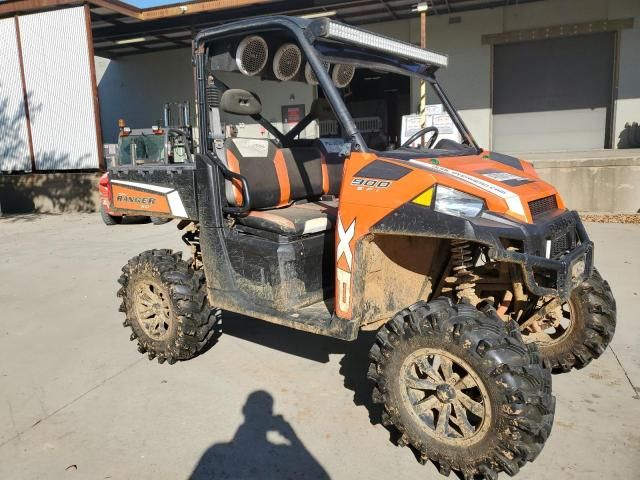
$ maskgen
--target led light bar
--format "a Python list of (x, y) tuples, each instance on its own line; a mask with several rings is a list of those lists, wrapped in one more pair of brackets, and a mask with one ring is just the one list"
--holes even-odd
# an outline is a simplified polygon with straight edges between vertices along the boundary
[(375, 34), (364, 30), (326, 19), (321, 19), (313, 22), (312, 29), (316, 36), (340, 41), (365, 48), (373, 49), (393, 55), (398, 55), (408, 59), (441, 67), (446, 67), (448, 64), (448, 56), (423, 49), (408, 43), (402, 41), (394, 40), (384, 36)]

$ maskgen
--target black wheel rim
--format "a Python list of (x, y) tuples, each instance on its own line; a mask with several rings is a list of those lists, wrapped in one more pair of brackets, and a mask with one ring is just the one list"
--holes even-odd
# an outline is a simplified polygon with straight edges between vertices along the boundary
[(402, 366), (400, 379), (404, 400), (414, 416), (418, 418), (423, 429), (428, 435), (446, 443), (459, 445), (477, 443), (489, 429), (491, 421), (491, 412), (488, 394), (483, 382), (471, 366), (459, 357), (443, 350), (434, 348), (422, 348), (409, 355)]
[(138, 322), (145, 334), (155, 341), (161, 341), (167, 338), (172, 328), (172, 319), (170, 303), (167, 294), (158, 283), (149, 280), (145, 280), (136, 285), (134, 297), (136, 311)]

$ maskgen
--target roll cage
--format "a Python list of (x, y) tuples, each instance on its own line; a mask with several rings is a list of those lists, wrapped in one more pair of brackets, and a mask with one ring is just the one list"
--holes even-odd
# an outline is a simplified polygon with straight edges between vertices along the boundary
[[(194, 40), (194, 63), (196, 71), (200, 145), (208, 146), (209, 119), (207, 114), (206, 101), (207, 60), (209, 51), (209, 46), (212, 42), (243, 34), (257, 33), (269, 31), (286, 31), (294, 38), (309, 62), (346, 136), (351, 142), (353, 151), (368, 152), (369, 148), (349, 112), (338, 89), (333, 83), (329, 74), (323, 66), (323, 62), (351, 64), (361, 67), (375, 69), (414, 77), (429, 83), (440, 99), (444, 108), (463, 137), (464, 142), (478, 153), (482, 152), (467, 127), (435, 77), (436, 71), (446, 64), (446, 56), (424, 50), (407, 43), (394, 40), (326, 19), (311, 21), (306, 19), (281, 16), (272, 16), (248, 19), (201, 31)], [(327, 35), (333, 25), (348, 30), (400, 46), (405, 54), (394, 54), (383, 48), (366, 48), (353, 42), (342, 41)], [(434, 63), (418, 60), (418, 52), (427, 57), (432, 54)]]

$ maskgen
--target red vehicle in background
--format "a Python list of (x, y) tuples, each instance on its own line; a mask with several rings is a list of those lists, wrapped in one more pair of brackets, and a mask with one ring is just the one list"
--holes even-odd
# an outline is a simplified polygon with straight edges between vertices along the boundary
[(104, 223), (109, 226), (120, 224), (124, 215), (116, 213), (111, 210), (111, 199), (112, 195), (111, 188), (109, 181), (108, 173), (106, 173), (99, 179), (100, 209), (101, 217)]

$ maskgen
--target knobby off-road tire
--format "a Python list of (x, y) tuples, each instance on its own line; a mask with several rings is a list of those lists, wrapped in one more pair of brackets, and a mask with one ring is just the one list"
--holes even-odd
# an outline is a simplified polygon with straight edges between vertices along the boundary
[(101, 206), (100, 211), (100, 215), (105, 225), (110, 226), (118, 225), (122, 223), (122, 221), (123, 217), (119, 216), (113, 216), (108, 214), (104, 206)]
[(602, 278), (598, 271), (594, 270), (593, 276), (574, 289), (570, 297), (568, 313), (570, 324), (568, 332), (556, 342), (547, 345), (543, 343), (539, 344), (540, 351), (544, 364), (555, 373), (569, 372), (572, 368), (581, 369), (602, 355), (613, 338), (616, 326), (616, 303), (608, 282)]
[(193, 270), (182, 258), (182, 253), (169, 250), (150, 250), (132, 258), (122, 269), (123, 273), (119, 279), (121, 287), (117, 295), (123, 299), (119, 310), (127, 314), (123, 325), (132, 329), (130, 340), (137, 340), (140, 353), (148, 353), (150, 361), (157, 357), (159, 363), (167, 362), (172, 364), (180, 360), (186, 360), (194, 357), (206, 347), (214, 334), (220, 319), (220, 311), (210, 307), (207, 298), (204, 272)]
[(467, 479), (482, 478), (495, 479), (500, 470), (514, 476), (524, 464), (538, 456), (551, 430), (556, 402), (551, 393), (551, 373), (543, 367), (535, 345), (524, 345), (515, 323), (506, 325), (491, 308), (481, 312), (467, 304), (453, 305), (449, 299), (440, 298), (429, 303), (420, 302), (400, 312), (379, 331), (376, 342), (370, 352), (371, 363), (368, 376), (374, 382), (373, 401), (384, 405), (383, 424), (399, 435), (398, 444), (412, 446), (420, 463), (432, 460), (442, 474), (447, 475), (453, 470), (459, 472)]

